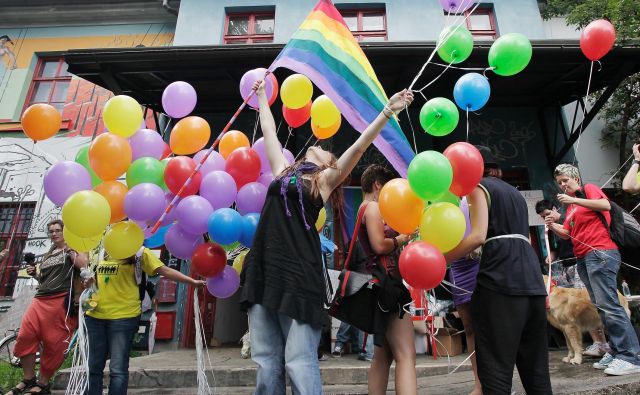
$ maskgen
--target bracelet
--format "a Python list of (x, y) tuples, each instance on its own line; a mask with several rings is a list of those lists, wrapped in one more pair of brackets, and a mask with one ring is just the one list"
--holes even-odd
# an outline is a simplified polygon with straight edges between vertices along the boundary
[(398, 241), (396, 237), (393, 237), (392, 240), (394, 245), (394, 249), (393, 249), (394, 251), (398, 249), (399, 248), (399, 244)]
[[(385, 117), (387, 117), (387, 119), (391, 119), (392, 116), (396, 114), (385, 104), (384, 108), (383, 108), (382, 112)], [(388, 112), (388, 113), (386, 112), (387, 110)]]
[(640, 160), (634, 159), (632, 163), (632, 165), (636, 164), (640, 165)]

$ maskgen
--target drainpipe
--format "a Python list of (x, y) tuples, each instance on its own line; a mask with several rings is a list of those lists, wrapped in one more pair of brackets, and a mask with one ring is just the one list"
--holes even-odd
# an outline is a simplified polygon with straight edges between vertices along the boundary
[(163, 0), (162, 5), (164, 9), (168, 12), (177, 16), (178, 14), (179, 5), (176, 9), (176, 7), (172, 7), (169, 3), (170, 0)]

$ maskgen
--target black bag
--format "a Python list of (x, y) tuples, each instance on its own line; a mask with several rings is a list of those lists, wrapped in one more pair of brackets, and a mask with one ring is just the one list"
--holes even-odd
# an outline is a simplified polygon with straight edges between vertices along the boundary
[(636, 257), (640, 252), (640, 223), (628, 212), (614, 202), (610, 202), (611, 208), (610, 212), (611, 220), (609, 227), (607, 224), (604, 216), (601, 212), (597, 211), (596, 212), (602, 222), (609, 231), (611, 238), (619, 248), (622, 255), (628, 257)]

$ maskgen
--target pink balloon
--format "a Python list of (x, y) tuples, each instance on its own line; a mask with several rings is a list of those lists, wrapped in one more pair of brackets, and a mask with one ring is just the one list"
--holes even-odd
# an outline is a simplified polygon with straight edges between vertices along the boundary
[(271, 170), (270, 165), (268, 160), (264, 143), (264, 138), (262, 137), (255, 141), (252, 147), (257, 154), (260, 158), (261, 166), (261, 173), (270, 172)]
[(236, 199), (238, 190), (233, 177), (224, 171), (214, 171), (203, 177), (200, 187), (200, 195), (206, 199), (211, 205), (214, 210), (230, 207)]
[[(246, 100), (247, 97), (251, 94), (254, 83), (259, 80), (265, 80), (265, 91), (267, 98), (271, 98), (273, 94), (273, 81), (269, 78), (264, 79), (268, 69), (262, 68), (255, 68), (257, 69), (250, 70), (245, 73), (241, 79), (240, 84), (240, 91), (242, 98)], [(248, 102), (249, 105), (254, 108), (259, 108), (258, 96), (254, 94)]]
[(128, 139), (132, 150), (132, 161), (142, 157), (152, 157), (156, 159), (161, 159), (164, 149), (165, 143), (159, 133), (150, 129), (141, 129)]
[[(225, 159), (216, 151), (212, 151), (208, 158), (201, 167), (199, 171), (203, 176), (213, 171), (224, 171), (225, 167)], [(206, 150), (202, 150), (195, 154), (193, 158), (196, 164), (200, 163), (206, 154)]]
[(193, 235), (185, 232), (178, 226), (172, 226), (165, 235), (165, 246), (172, 255), (182, 259), (190, 259), (198, 245), (202, 244), (204, 241), (201, 235)]
[(206, 232), (209, 216), (213, 213), (213, 209), (210, 203), (202, 196), (193, 195), (185, 198), (179, 203), (175, 210), (177, 211), (178, 224), (184, 232), (196, 235), (200, 235)]
[(267, 189), (264, 185), (258, 182), (252, 182), (243, 186), (238, 192), (236, 199), (236, 204), (238, 212), (242, 215), (250, 213), (260, 213), (265, 201)]
[(460, 208), (463, 213), (465, 217), (466, 223), (466, 227), (465, 232), (463, 238), (465, 238), (470, 234), (471, 230), (470, 215), (468, 202), (466, 197), (462, 197), (460, 204)]
[(270, 173), (265, 173), (260, 176), (257, 181), (258, 182), (262, 184), (266, 187), (268, 188), (271, 183), (274, 179), (274, 178), (273, 174), (269, 172)]
[(165, 89), (162, 96), (162, 102), (163, 108), (167, 114), (173, 118), (182, 118), (190, 114), (196, 106), (197, 100), (197, 95), (195, 89), (189, 83), (182, 81), (177, 81), (168, 85)]

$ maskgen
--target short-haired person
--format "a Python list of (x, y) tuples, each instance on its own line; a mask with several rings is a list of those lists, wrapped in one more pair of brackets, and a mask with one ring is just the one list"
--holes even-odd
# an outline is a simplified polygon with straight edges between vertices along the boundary
[(557, 195), (559, 202), (567, 205), (566, 216), (563, 224), (557, 224), (552, 216), (545, 218), (546, 225), (562, 238), (571, 239), (575, 255), (578, 259), (577, 268), (581, 279), (585, 285), (592, 301), (597, 308), (608, 334), (611, 353), (606, 353), (599, 362), (594, 363), (593, 367), (601, 370), (610, 375), (623, 375), (640, 372), (640, 347), (637, 336), (629, 318), (618, 301), (616, 277), (620, 267), (621, 257), (617, 246), (611, 238), (608, 227), (603, 222), (610, 223), (611, 219), (609, 211), (611, 207), (609, 200), (602, 190), (593, 184), (581, 185), (578, 168), (569, 164), (562, 164), (557, 166), (554, 172), (555, 179), (563, 193)]
[(640, 193), (640, 180), (638, 176), (640, 168), (640, 144), (634, 144), (632, 150), (634, 158), (632, 164), (623, 180), (622, 186), (624, 191), (630, 193)]

